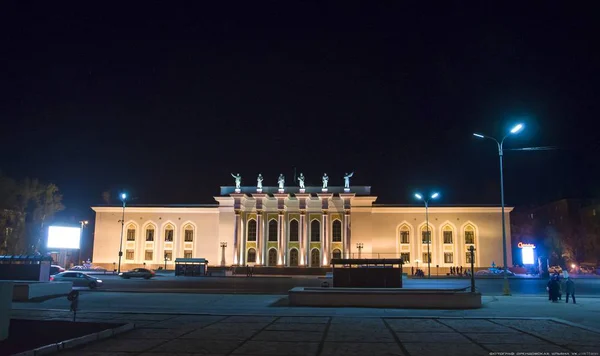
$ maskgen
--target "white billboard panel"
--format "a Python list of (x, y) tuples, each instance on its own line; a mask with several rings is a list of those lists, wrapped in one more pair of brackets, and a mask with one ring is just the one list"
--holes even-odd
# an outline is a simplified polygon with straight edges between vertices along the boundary
[(48, 248), (63, 249), (79, 249), (80, 247), (81, 228), (77, 227), (55, 226), (50, 226), (48, 232), (48, 241), (47, 246)]

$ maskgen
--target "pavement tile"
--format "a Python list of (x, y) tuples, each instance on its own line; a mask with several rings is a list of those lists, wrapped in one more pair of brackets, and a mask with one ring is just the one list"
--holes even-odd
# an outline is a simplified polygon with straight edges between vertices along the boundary
[(397, 337), (402, 343), (407, 342), (428, 342), (451, 343), (468, 343), (470, 342), (467, 338), (462, 335), (458, 333), (434, 332), (421, 333), (407, 332), (396, 332)]
[(593, 346), (598, 345), (598, 339), (600, 338), (600, 334), (579, 328), (559, 323), (549, 320), (497, 320), (500, 324), (513, 327), (530, 333), (560, 345), (572, 345)]
[(336, 355), (343, 356), (347, 355), (350, 356), (355, 355), (359, 356), (370, 355), (404, 355), (399, 346), (395, 343), (379, 343), (375, 344), (371, 343), (365, 343), (355, 342), (349, 343), (345, 342), (341, 343), (335, 342), (325, 342), (322, 351), (319, 355)]
[(177, 329), (150, 328), (149, 328), (138, 328), (119, 335), (118, 338), (133, 339), (152, 339), (156, 338), (163, 339), (170, 339), (179, 337), (188, 331)]
[(489, 352), (486, 350), (475, 344), (469, 343), (465, 344), (453, 343), (403, 343), (404, 347), (410, 355), (427, 356), (437, 356), (441, 355), (448, 356), (462, 356), (466, 355), (473, 356), (489, 356)]
[(369, 328), (358, 327), (354, 325), (332, 324), (328, 330), (325, 341), (363, 342), (367, 343), (372, 342), (394, 342), (395, 340), (389, 331), (381, 321), (381, 326), (374, 325)]
[(319, 342), (323, 337), (323, 332), (309, 332), (305, 331), (301, 332), (291, 331), (262, 331), (251, 339), (257, 341), (271, 341), (275, 340), (280, 341), (294, 341)]
[(485, 344), (485, 347), (489, 349), (493, 352), (499, 352), (514, 353), (521, 352), (540, 353), (545, 352), (549, 353), (554, 352), (568, 352), (568, 350), (559, 346), (546, 343), (540, 344)]
[(441, 324), (436, 321), (432, 319), (393, 319), (385, 318), (386, 322), (390, 325), (391, 329), (397, 332), (433, 332), (440, 333), (445, 332), (454, 333), (456, 332), (446, 325)]
[(470, 338), (476, 342), (482, 344), (486, 344), (490, 343), (497, 344), (543, 344), (547, 343), (547, 342), (536, 337), (523, 333), (495, 333), (491, 334), (489, 333), (465, 333), (464, 335)]
[(516, 333), (516, 331), (507, 327), (493, 323), (487, 320), (483, 319), (438, 319), (439, 322), (452, 328), (460, 332), (490, 333)]
[(118, 338), (112, 338), (105, 340), (100, 340), (84, 347), (83, 351), (100, 351), (131, 352), (141, 352), (156, 346), (169, 340), (167, 339), (140, 339)]
[(268, 323), (273, 322), (276, 318), (277, 317), (265, 316), (231, 316), (221, 321), (221, 322), (226, 323)]
[(75, 349), (62, 351), (56, 355), (63, 356), (131, 356), (134, 354), (129, 352), (125, 353), (121, 352), (99, 351), (101, 350), (93, 351), (87, 351), (83, 348), (79, 348)]
[(381, 322), (381, 318), (375, 318), (353, 317), (332, 317), (331, 319), (331, 323), (334, 324), (358, 325), (363, 325), (376, 324), (380, 322)]
[(574, 351), (580, 353), (589, 353), (589, 356), (596, 355), (594, 356), (600, 355), (600, 347), (596, 345), (597, 346), (592, 346), (572, 345), (565, 345), (565, 347), (567, 347), (572, 350), (576, 350)]
[(298, 324), (302, 323), (315, 324), (326, 324), (328, 323), (330, 318), (328, 317), (281, 317), (275, 322), (276, 324), (283, 323), (291, 323)]
[(203, 329), (221, 330), (231, 332), (243, 331), (248, 330), (257, 331), (266, 327), (268, 323), (229, 323), (218, 322), (207, 326)]
[(156, 322), (148, 323), (143, 326), (147, 327), (158, 328), (168, 329), (191, 330), (199, 329), (211, 324), (211, 323), (202, 322), (194, 323), (181, 323), (166, 321), (164, 322)]
[(312, 356), (317, 354), (319, 344), (315, 342), (283, 342), (273, 341), (269, 342), (263, 341), (248, 341), (234, 351), (232, 355), (295, 355), (299, 356), (303, 355)]
[(188, 315), (186, 316), (177, 316), (168, 320), (169, 322), (192, 323), (214, 323), (223, 320), (227, 318), (226, 316), (219, 316), (197, 315)]
[[(189, 353), (181, 353), (177, 352), (175, 353), (171, 352), (167, 352), (165, 353), (161, 352), (157, 353), (149, 352), (150, 353), (146, 353), (136, 354), (136, 356), (194, 356), (198, 355), (209, 356), (226, 356), (226, 354), (209, 354)], [(133, 356), (130, 354), (128, 354), (128, 356)]]
[(245, 340), (251, 338), (258, 330), (236, 330), (233, 332), (229, 330), (219, 329), (213, 329), (203, 328), (205, 329), (200, 329), (184, 334), (181, 338), (187, 339), (224, 340)]
[(160, 321), (170, 319), (177, 317), (178, 317), (178, 315), (156, 314), (123, 314), (118, 317), (114, 319), (135, 320)]
[(157, 347), (146, 351), (149, 353), (161, 352), (170, 354), (179, 352), (181, 353), (208, 354), (225, 354), (229, 353), (238, 347), (243, 342), (240, 340), (216, 340), (194, 339), (186, 339), (181, 338), (172, 340)]
[(326, 324), (320, 324), (298, 323), (275, 323), (267, 326), (265, 330), (288, 331), (307, 331), (322, 332), (326, 329)]

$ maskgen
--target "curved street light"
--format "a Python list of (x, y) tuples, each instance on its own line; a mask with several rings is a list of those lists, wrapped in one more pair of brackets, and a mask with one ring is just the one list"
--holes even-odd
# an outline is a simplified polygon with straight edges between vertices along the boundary
[(124, 230), (124, 217), (126, 204), (127, 194), (125, 193), (121, 193), (120, 195), (120, 199), (122, 202), (122, 217), (121, 221), (122, 227), (121, 231), (120, 244), (118, 259), (118, 269), (117, 273), (121, 273), (120, 266), (121, 268), (122, 250), (122, 246)]
[(430, 253), (431, 235), (429, 230), (428, 213), (429, 200), (431, 199), (435, 199), (439, 197), (439, 193), (436, 192), (432, 194), (431, 193), (430, 197), (425, 199), (420, 193), (415, 193), (414, 196), (419, 200), (423, 201), (425, 205), (426, 214), (427, 248), (427, 252), (428, 278), (430, 278), (430, 269), (431, 257)]
[(503, 173), (503, 144), (506, 138), (511, 135), (519, 133), (524, 127), (523, 123), (519, 123), (512, 128), (510, 130), (500, 141), (493, 137), (478, 133), (473, 133), (473, 135), (479, 138), (484, 138), (493, 140), (497, 144), (498, 148), (500, 167), (501, 202), (502, 233), (503, 254), (504, 274), (504, 278), (503, 295), (510, 295), (510, 288), (507, 276), (507, 257), (506, 238), (505, 215), (504, 190)]

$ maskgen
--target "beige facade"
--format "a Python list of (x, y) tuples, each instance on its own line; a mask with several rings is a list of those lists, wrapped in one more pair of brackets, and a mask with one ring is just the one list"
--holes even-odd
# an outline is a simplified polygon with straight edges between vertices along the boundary
[[(332, 257), (378, 258), (403, 258), (408, 266), (425, 266), (427, 257), (427, 227), (424, 207), (380, 205), (375, 203), (377, 197), (371, 196), (369, 187), (358, 187), (350, 190), (332, 186), (325, 192), (321, 188), (309, 187), (301, 191), (297, 188), (285, 189), (281, 194), (276, 187), (266, 187), (258, 194), (255, 187), (244, 187), (236, 191), (233, 187), (221, 187), (222, 195), (214, 198), (218, 204), (199, 206), (126, 207), (122, 243), (122, 269), (145, 265), (152, 268), (164, 265), (172, 266), (174, 259), (183, 257), (206, 258), (210, 265), (247, 265), (317, 267), (329, 265)], [(429, 222), (431, 266), (439, 266), (443, 271), (452, 266), (469, 266), (467, 250), (472, 245), (476, 248), (475, 267), (489, 267), (493, 262), (502, 266), (501, 211), (499, 207), (450, 207), (431, 206), (429, 210)], [(121, 241), (121, 220), (123, 212), (122, 207), (92, 207), (96, 213), (93, 264), (109, 267), (118, 262), (118, 254)], [(507, 261), (511, 261), (510, 234), (507, 230)], [(506, 208), (506, 227), (510, 228), (509, 213), (513, 208)]]

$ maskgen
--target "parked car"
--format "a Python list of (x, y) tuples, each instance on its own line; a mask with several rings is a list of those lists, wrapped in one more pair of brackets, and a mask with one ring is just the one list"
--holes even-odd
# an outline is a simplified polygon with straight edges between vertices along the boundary
[(50, 270), (50, 275), (55, 275), (59, 273), (64, 272), (65, 270), (64, 268), (58, 265), (51, 265)]
[(149, 279), (155, 276), (155, 272), (144, 268), (135, 268), (135, 269), (125, 272), (120, 272), (119, 276), (126, 279), (131, 278), (140, 278)]
[(74, 287), (88, 287), (92, 290), (103, 285), (103, 281), (99, 279), (81, 272), (69, 271), (63, 272), (50, 277), (50, 281), (59, 282), (72, 282)]

